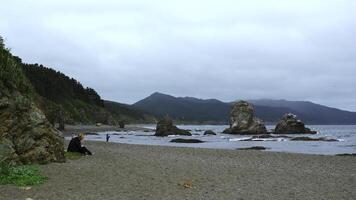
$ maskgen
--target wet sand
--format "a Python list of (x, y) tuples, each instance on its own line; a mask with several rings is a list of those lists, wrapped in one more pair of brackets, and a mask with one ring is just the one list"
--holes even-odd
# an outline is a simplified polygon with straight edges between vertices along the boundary
[[(1, 200), (27, 199), (75, 199), (133, 199), (172, 200), (193, 199), (210, 200), (273, 199), (356, 199), (356, 157), (328, 156), (253, 151), (249, 151), (183, 148), (155, 146), (134, 145), (98, 142), (85, 142), (86, 146), (96, 155), (83, 157), (78, 160), (69, 160), (65, 163), (54, 163), (41, 166), (42, 172), (48, 179), (45, 184), (33, 187), (27, 191), (14, 186), (0, 186)], [(192, 188), (186, 188), (182, 185), (185, 181), (192, 182)]]

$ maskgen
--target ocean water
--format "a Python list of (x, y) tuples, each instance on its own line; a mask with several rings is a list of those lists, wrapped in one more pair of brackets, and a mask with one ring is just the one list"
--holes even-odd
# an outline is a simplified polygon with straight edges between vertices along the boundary
[[(270, 139), (266, 139), (263, 141), (241, 141), (239, 140), (249, 138), (252, 136), (223, 134), (222, 131), (229, 126), (223, 125), (178, 125), (179, 128), (190, 130), (193, 136), (178, 136), (158, 137), (154, 136), (155, 125), (139, 125), (143, 127), (153, 129), (149, 132), (138, 131), (120, 132), (101, 132), (96, 135), (88, 135), (85, 139), (96, 141), (105, 141), (106, 134), (110, 134), (110, 142), (130, 144), (153, 145), (187, 147), (202, 148), (225, 149), (233, 149), (257, 146), (261, 146), (269, 148), (265, 151), (286, 152), (313, 154), (332, 155), (346, 153), (356, 153), (356, 125), (313, 125), (308, 127), (319, 132), (318, 134), (312, 135), (289, 135), (292, 136), (306, 136), (315, 138), (324, 137), (331, 139), (335, 139), (339, 140), (334, 142), (318, 141), (291, 141), (285, 138)], [(204, 141), (204, 143), (187, 144), (179, 143), (172, 143), (169, 141), (175, 138), (192, 138)], [(204, 136), (203, 134), (205, 130), (212, 130), (218, 134)], [(267, 126), (267, 129), (273, 129), (275, 126)]]

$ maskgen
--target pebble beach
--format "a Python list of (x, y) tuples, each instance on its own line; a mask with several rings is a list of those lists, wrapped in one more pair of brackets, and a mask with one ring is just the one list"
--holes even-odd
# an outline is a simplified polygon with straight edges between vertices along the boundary
[(91, 156), (85, 156), (77, 160), (69, 160), (65, 163), (53, 163), (40, 166), (42, 174), (49, 178), (43, 185), (33, 186), (28, 191), (15, 186), (4, 185), (0, 186), (1, 200), (13, 200), (30, 198), (35, 200), (42, 199), (60, 200), (81, 199), (150, 199), (154, 200), (211, 199), (231, 200), (254, 199), (351, 199), (356, 199), (356, 157), (348, 156), (329, 156), (268, 152), (249, 150), (228, 150), (176, 147), (123, 144), (85, 141), (85, 145), (95, 154)]

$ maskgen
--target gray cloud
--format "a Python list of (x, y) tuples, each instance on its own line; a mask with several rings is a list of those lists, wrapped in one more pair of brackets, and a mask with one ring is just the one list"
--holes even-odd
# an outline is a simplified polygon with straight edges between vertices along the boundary
[(0, 15), (0, 33), (5, 39), (7, 46), (11, 48), (13, 53), (23, 58), (26, 62), (43, 64), (61, 71), (79, 80), (86, 86), (94, 87), (104, 98), (123, 102), (132, 103), (155, 91), (159, 91), (179, 96), (193, 96), (203, 98), (217, 98), (224, 101), (239, 99), (268, 98), (298, 100), (308, 100), (327, 105), (356, 111), (356, 80), (354, 76), (356, 72), (356, 15), (354, 11), (356, 2), (351, 0), (307, 1), (300, 0), (292, 1), (271, 0), (239, 1), (228, 0), (216, 1), (188, 0), (173, 1), (113, 0), (47, 1), (43, 0), (31, 1), (15, 0), (2, 3), (2, 11)]

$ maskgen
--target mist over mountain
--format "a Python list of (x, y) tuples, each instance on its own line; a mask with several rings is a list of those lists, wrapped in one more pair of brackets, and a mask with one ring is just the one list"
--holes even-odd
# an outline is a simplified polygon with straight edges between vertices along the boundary
[[(231, 105), (231, 102), (223, 102), (216, 99), (200, 99), (192, 97), (176, 97), (169, 95), (156, 92), (132, 105), (133, 107), (150, 113), (159, 118), (168, 115), (179, 121), (190, 123), (228, 123), (228, 117)], [(356, 113), (329, 107), (306, 101), (294, 101), (280, 100), (263, 99), (259, 100), (247, 100), (254, 105), (256, 115), (267, 123), (275, 123), (286, 113), (293, 113), (308, 124), (356, 124)]]

